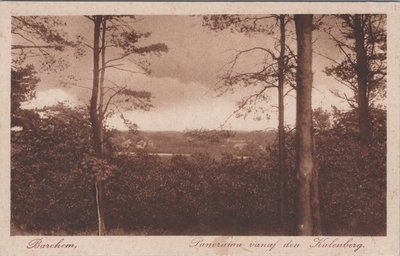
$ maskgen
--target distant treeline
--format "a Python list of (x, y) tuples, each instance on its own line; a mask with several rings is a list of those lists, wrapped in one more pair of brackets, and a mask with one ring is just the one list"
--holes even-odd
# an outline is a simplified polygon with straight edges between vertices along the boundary
[[(276, 142), (276, 130), (268, 131), (232, 131), (230, 136), (219, 139), (211, 138), (210, 140), (198, 138), (191, 135), (191, 131), (141, 131), (137, 133), (133, 133), (128, 131), (114, 131), (111, 140), (114, 147), (113, 152), (132, 152), (138, 149), (143, 149), (147, 152), (154, 153), (192, 154), (202, 152), (208, 152), (209, 154), (219, 158), (226, 153), (239, 156), (250, 156), (256, 153), (265, 152), (267, 146)], [(212, 131), (205, 130), (203, 133)]]
[[(93, 181), (99, 173), (107, 177), (104, 186), (104, 214), (108, 234), (133, 235), (268, 235), (279, 234), (278, 152), (276, 143), (271, 144), (265, 151), (244, 160), (236, 160), (231, 154), (225, 154), (218, 162), (213, 156), (206, 153), (198, 153), (189, 157), (181, 156), (161, 158), (137, 149), (135, 156), (108, 156), (104, 162), (91, 156), (90, 127), (76, 111), (59, 106), (45, 119), (33, 115), (35, 129), (12, 132), (11, 207), (12, 234), (55, 234), (59, 235), (96, 234), (97, 223), (96, 218), (95, 192)], [(331, 123), (315, 122), (316, 159), (320, 166), (320, 197), (323, 235), (386, 235), (386, 110), (375, 109), (371, 115), (374, 123), (373, 140), (367, 151), (363, 151), (359, 145), (354, 111), (332, 113)], [(294, 135), (288, 132), (288, 187), (293, 199), (295, 191), (294, 168), (295, 164)], [(289, 206), (288, 224), (294, 224), (294, 203), (291, 199)]]

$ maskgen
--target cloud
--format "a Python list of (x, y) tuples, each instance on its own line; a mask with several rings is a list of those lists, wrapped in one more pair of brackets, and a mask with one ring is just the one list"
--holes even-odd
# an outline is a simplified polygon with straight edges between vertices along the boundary
[[(225, 121), (236, 109), (236, 104), (241, 98), (254, 93), (252, 88), (239, 89), (232, 93), (228, 93), (218, 97), (216, 92), (201, 82), (185, 82), (179, 79), (171, 77), (152, 77), (140, 75), (135, 75), (125, 78), (124, 82), (132, 89), (149, 91), (152, 95), (152, 103), (155, 107), (147, 111), (125, 111), (124, 116), (138, 125), (140, 130), (179, 130), (204, 128), (209, 129), (215, 129), (221, 126)], [(85, 104), (89, 102), (90, 91), (83, 90), (81, 93), (77, 93), (76, 88), (53, 88), (37, 91), (37, 98), (24, 106), (26, 108), (33, 108), (54, 105), (60, 102), (67, 102), (71, 105)], [(270, 106), (277, 106), (277, 90), (271, 89), (269, 93), (271, 100), (265, 106), (269, 109), (270, 119), (264, 118), (256, 122), (251, 115), (245, 119), (241, 118), (231, 117), (226, 124), (225, 129), (244, 130), (259, 130), (277, 128), (277, 109)], [(332, 104), (341, 108), (346, 108), (346, 103), (333, 96), (325, 86), (315, 86), (318, 88), (313, 90), (313, 108), (321, 106), (328, 110)], [(295, 92), (292, 92), (292, 96), (285, 97), (285, 123), (294, 127), (296, 109)], [(109, 125), (121, 130), (127, 129), (118, 115), (108, 120)], [(112, 79), (116, 79), (120, 76), (114, 72)]]
[[(250, 90), (246, 89), (240, 90), (235, 93), (217, 97), (215, 92), (205, 85), (199, 82), (184, 82), (178, 79), (169, 77), (157, 78), (142, 77), (135, 80), (131, 80), (132, 84), (136, 84), (135, 89), (140, 90), (146, 90), (152, 92), (152, 101), (154, 108), (147, 112), (143, 111), (129, 111), (124, 113), (125, 118), (127, 118), (138, 125), (141, 130), (179, 130), (204, 128), (209, 129), (216, 129), (236, 110), (236, 103), (244, 96), (250, 94)], [(245, 120), (232, 117), (225, 128), (240, 130), (254, 130), (275, 127), (275, 120), (253, 121), (251, 117)], [(109, 120), (109, 124), (114, 127), (120, 129), (126, 129), (123, 123), (117, 116)]]
[(22, 104), (22, 107), (28, 109), (38, 108), (42, 108), (45, 106), (50, 106), (58, 104), (60, 102), (66, 103), (68, 105), (76, 105), (78, 104), (77, 99), (62, 89), (47, 89), (49, 90), (37, 91), (36, 96), (37, 97), (29, 102)]
[[(124, 114), (139, 125), (141, 129), (158, 130), (166, 130), (204, 128), (212, 129), (221, 125), (236, 108), (236, 102), (247, 95), (254, 93), (251, 88), (237, 90), (232, 94), (226, 94), (218, 98), (212, 88), (216, 81), (220, 68), (230, 60), (236, 52), (232, 49), (242, 50), (257, 46), (273, 46), (274, 39), (261, 33), (250, 36), (240, 33), (232, 33), (228, 30), (216, 33), (202, 26), (202, 18), (194, 16), (172, 16), (159, 15), (145, 17), (139, 22), (135, 23), (135, 28), (141, 31), (152, 31), (152, 36), (145, 40), (144, 45), (163, 42), (167, 44), (170, 52), (157, 56), (151, 55), (146, 57), (151, 64), (152, 77), (120, 71), (112, 68), (106, 70), (106, 86), (111, 87), (111, 81), (138, 91), (143, 90), (151, 92), (153, 108), (149, 112), (139, 111), (129, 111)], [(92, 56), (90, 52), (86, 55), (77, 60), (73, 55), (64, 56), (66, 60), (72, 64), (64, 71), (47, 75), (42, 72), (40, 86), (38, 86), (38, 98), (25, 105), (30, 108), (56, 104), (58, 102), (68, 101), (71, 105), (82, 104), (89, 104), (92, 84)], [(341, 108), (347, 108), (347, 103), (330, 94), (329, 89), (339, 88), (338, 83), (331, 78), (326, 76), (322, 71), (324, 67), (331, 65), (330, 61), (318, 55), (314, 55), (313, 64), (314, 79), (313, 102), (314, 109), (321, 106), (328, 110), (332, 104)], [(275, 128), (277, 124), (277, 110), (270, 105), (277, 105), (277, 90), (268, 91), (272, 100), (264, 106), (269, 108), (270, 120), (254, 121), (251, 115), (245, 120), (232, 117), (225, 128), (248, 130)], [(65, 17), (70, 33), (88, 35), (92, 33), (92, 23), (81, 17)], [(295, 122), (296, 105), (294, 97), (285, 97), (285, 123), (293, 126)], [(319, 38), (318, 46), (324, 55), (331, 56), (336, 56), (337, 52), (332, 50), (332, 42), (325, 37)], [(246, 57), (243, 65), (252, 67), (263, 55), (257, 52)], [(69, 88), (61, 86), (60, 80), (65, 80), (70, 76), (74, 76), (76, 80), (74, 85)], [(123, 129), (123, 122), (116, 117), (109, 121), (113, 126)], [(125, 60), (117, 63), (124, 64), (124, 68), (134, 69), (131, 63)], [(115, 52), (107, 51), (107, 58), (114, 58)], [(89, 35), (86, 40), (91, 40)]]

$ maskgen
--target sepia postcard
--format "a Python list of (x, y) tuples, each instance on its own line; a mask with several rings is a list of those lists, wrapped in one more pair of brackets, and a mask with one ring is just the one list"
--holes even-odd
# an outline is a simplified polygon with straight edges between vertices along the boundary
[(400, 102), (400, 54), (399, 43), (400, 5), (396, 3), (320, 3), (146, 2), (1, 2), (0, 7), (0, 113), (1, 150), (0, 173), (0, 255), (336, 255), (399, 255), (399, 232)]

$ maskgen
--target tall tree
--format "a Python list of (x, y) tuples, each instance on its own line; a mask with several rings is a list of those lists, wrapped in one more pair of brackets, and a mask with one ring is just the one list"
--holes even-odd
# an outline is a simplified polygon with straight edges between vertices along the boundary
[(337, 22), (335, 27), (331, 28), (328, 32), (330, 36), (344, 56), (343, 60), (339, 62), (335, 60), (333, 65), (325, 70), (328, 75), (332, 76), (342, 84), (353, 91), (353, 96), (349, 96), (339, 91), (333, 92), (338, 96), (347, 100), (351, 107), (358, 110), (359, 136), (361, 145), (366, 145), (370, 142), (371, 132), (369, 110), (377, 99), (382, 99), (385, 95), (386, 73), (386, 32), (385, 27), (386, 19), (385, 15), (356, 14), (354, 15), (337, 15), (336, 18), (339, 22)]
[(313, 170), (313, 146), (312, 123), (312, 112), (311, 95), (313, 79), (312, 70), (312, 45), (313, 15), (295, 15), (295, 20), (297, 40), (297, 72), (296, 76), (297, 84), (296, 129), (296, 174), (298, 186), (297, 193), (297, 227), (299, 235), (313, 235), (313, 224), (311, 198), (311, 186)]
[[(136, 19), (132, 16), (110, 16), (99, 15), (85, 17), (93, 22), (93, 47), (83, 42), (83, 38), (80, 38), (82, 43), (91, 48), (93, 52), (93, 75), (89, 111), (93, 134), (93, 147), (98, 157), (103, 159), (104, 155), (104, 141), (105, 119), (107, 116), (110, 104), (113, 104), (116, 110), (120, 112), (122, 119), (123, 115), (116, 103), (131, 105), (128, 108), (138, 108), (147, 109), (151, 107), (150, 100), (150, 93), (145, 91), (138, 91), (131, 89), (126, 85), (123, 86), (112, 80), (106, 79), (106, 70), (110, 68), (129, 73), (137, 73), (138, 67), (146, 73), (148, 70), (145, 62), (138, 62), (131, 58), (135, 56), (143, 56), (150, 53), (154, 53), (159, 54), (168, 50), (167, 45), (160, 43), (141, 47), (136, 45), (140, 39), (149, 37), (151, 33), (140, 33), (134, 30), (130, 22)], [(98, 177), (95, 185), (98, 215), (99, 235), (103, 235), (106, 230), (104, 219), (103, 194), (103, 185), (104, 177)], [(128, 60), (131, 66), (136, 67), (133, 69), (120, 67), (124, 65), (123, 60)], [(107, 59), (107, 49), (113, 49), (113, 56)], [(105, 88), (105, 80), (111, 85)], [(121, 98), (114, 103), (112, 101), (119, 97)], [(129, 122), (125, 118), (124, 122)]]
[(356, 62), (356, 70), (358, 89), (359, 126), (360, 136), (360, 141), (362, 145), (368, 144), (370, 136), (369, 118), (368, 107), (368, 98), (367, 89), (368, 71), (367, 54), (364, 42), (365, 38), (364, 26), (362, 16), (356, 14), (354, 17), (354, 36), (355, 40)]
[(278, 62), (278, 114), (279, 112), (278, 121), (278, 129), (279, 137), (278, 135), (279, 153), (279, 161), (280, 183), (279, 190), (280, 188), (280, 221), (281, 225), (286, 232), (287, 228), (285, 224), (289, 222), (287, 218), (288, 214), (288, 198), (287, 177), (286, 154), (285, 140), (284, 113), (284, 88), (286, 75), (285, 74), (286, 43), (286, 19), (284, 15), (279, 15), (280, 41), (279, 40), (280, 48)]
[(94, 67), (92, 80), (90, 110), (93, 127), (94, 140), (93, 141), (96, 152), (100, 155), (104, 154), (104, 150), (103, 146), (104, 140), (102, 133), (105, 119), (110, 115), (110, 106), (114, 107), (113, 111), (117, 111), (121, 114), (119, 107), (125, 106), (128, 109), (134, 109), (138, 108), (148, 110), (151, 106), (150, 101), (151, 93), (144, 91), (137, 91), (130, 88), (128, 84), (123, 85), (110, 79), (107, 79), (106, 70), (111, 69), (118, 72), (125, 72), (129, 74), (148, 74), (150, 71), (148, 67), (148, 63), (143, 58), (138, 60), (138, 57), (144, 57), (148, 54), (160, 54), (168, 50), (167, 46), (162, 43), (153, 44), (145, 46), (137, 46), (140, 40), (148, 38), (151, 34), (147, 32), (141, 33), (134, 30), (132, 24), (137, 20), (132, 16), (101, 16), (87, 16), (93, 23), (94, 32), (93, 45), (84, 42), (84, 38), (80, 36), (80, 42), (90, 48), (93, 52), (93, 67)]
[[(287, 38), (288, 31), (287, 26), (291, 19), (288, 15), (268, 15), (264, 16), (256, 15), (218, 15), (206, 16), (204, 19), (204, 24), (214, 30), (220, 30), (230, 28), (232, 30), (247, 34), (258, 33), (262, 33), (272, 37), (275, 32), (279, 34), (274, 43), (274, 47), (255, 47), (239, 51), (235, 55), (233, 60), (229, 63), (229, 67), (226, 73), (221, 77), (223, 90), (230, 89), (237, 84), (243, 87), (253, 86), (257, 89), (255, 93), (242, 99), (238, 104), (238, 108), (226, 120), (224, 124), (234, 115), (240, 115), (241, 110), (248, 112), (260, 110), (264, 112), (263, 107), (256, 108), (258, 104), (267, 102), (269, 98), (268, 93), (268, 89), (275, 88), (278, 92), (278, 131), (279, 163), (280, 183), (279, 187), (280, 201), (280, 221), (283, 231), (287, 232), (286, 222), (288, 224), (288, 199), (287, 176), (285, 138), (284, 115), (284, 97), (295, 88), (294, 78), (295, 70), (295, 55), (289, 46)], [(240, 71), (239, 63), (243, 58), (250, 57), (253, 52), (260, 52), (265, 54), (265, 56), (260, 69), (250, 68), (250, 70)], [(284, 88), (289, 85), (289, 89)]]
[[(93, 17), (94, 28), (93, 51), (93, 82), (92, 93), (90, 101), (90, 117), (93, 134), (93, 146), (96, 153), (102, 159), (103, 154), (100, 135), (103, 128), (98, 117), (97, 107), (98, 107), (97, 103), (99, 91), (99, 82), (100, 68), (99, 64), (100, 54), (100, 34), (101, 30), (102, 16)], [(103, 197), (103, 189), (102, 178), (100, 177), (95, 181), (96, 201), (98, 221), (98, 234), (99, 236), (104, 234), (106, 229), (105, 224), (104, 218)]]

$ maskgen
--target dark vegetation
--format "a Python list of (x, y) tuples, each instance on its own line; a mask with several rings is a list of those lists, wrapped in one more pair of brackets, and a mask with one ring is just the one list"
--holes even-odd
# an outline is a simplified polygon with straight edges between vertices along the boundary
[[(201, 153), (185, 156), (176, 155), (170, 158), (148, 155), (145, 151), (137, 150), (135, 155), (109, 155), (106, 160), (95, 157), (89, 141), (91, 131), (87, 113), (82, 109), (69, 109), (62, 105), (37, 111), (42, 117), (37, 114), (31, 119), (36, 128), (12, 133), (12, 167), (11, 174), (12, 234), (96, 234), (96, 208), (93, 181), (100, 172), (107, 177), (105, 184), (105, 218), (108, 234), (165, 235), (215, 234), (234, 235), (270, 235), (279, 234), (278, 152), (276, 143), (271, 144), (265, 152), (261, 150), (248, 159), (236, 159), (229, 153), (217, 160), (213, 155)], [(318, 109), (315, 113), (315, 137), (320, 167), (321, 207), (323, 233), (327, 235), (386, 235), (386, 111), (374, 108), (372, 112), (373, 141), (367, 151), (363, 151), (358, 142), (357, 124), (354, 111), (342, 112), (334, 109), (330, 113)], [(291, 199), (295, 190), (294, 167), (295, 160), (294, 134), (289, 131), (287, 140), (289, 177), (288, 184)], [(294, 226), (294, 202), (290, 199), (288, 223)]]
[[(93, 25), (93, 45), (89, 45), (83, 35), (75, 35), (75, 41), (68, 40), (63, 28), (68, 24), (57, 17), (13, 17), (11, 32), (18, 39), (12, 43), (11, 90), (11, 232), (15, 235), (21, 234), (164, 235), (386, 235), (386, 109), (378, 103), (386, 97), (386, 17), (382, 15), (330, 15), (318, 17), (308, 15), (213, 15), (204, 17), (203, 25), (216, 32), (227, 29), (248, 35), (259, 32), (268, 37), (280, 32), (273, 48), (257, 47), (237, 52), (225, 73), (220, 77), (221, 93), (232, 91), (237, 87), (260, 86), (257, 92), (238, 102), (237, 109), (229, 118), (245, 116), (251, 112), (265, 117), (266, 108), (258, 103), (270, 103), (269, 89), (278, 89), (278, 130), (269, 132), (246, 132), (193, 130), (184, 133), (164, 132), (138, 132), (136, 124), (124, 118), (123, 111), (139, 109), (147, 111), (152, 108), (150, 92), (136, 90), (108, 79), (110, 68), (132, 73), (150, 74), (148, 55), (159, 56), (169, 50), (164, 43), (138, 46), (139, 41), (150, 37), (151, 33), (134, 31), (135, 16), (82, 16)], [(91, 80), (91, 100), (88, 106), (74, 109), (61, 104), (55, 106), (31, 110), (22, 108), (22, 103), (33, 99), (40, 79), (38, 72), (58, 72), (66, 67), (60, 52), (69, 51), (79, 58), (85, 57), (86, 49), (93, 54), (93, 76)], [(351, 110), (342, 112), (334, 107), (329, 111), (311, 108), (311, 92), (312, 82), (312, 33), (316, 30), (325, 31), (341, 53), (340, 59), (327, 58), (334, 63), (324, 71), (353, 92), (349, 96), (339, 88), (332, 93), (348, 102)], [(237, 60), (252, 51), (265, 52), (261, 70), (250, 70), (243, 73), (235, 71)], [(284, 98), (293, 89), (296, 93), (296, 128), (290, 131), (284, 125)], [(105, 120), (118, 114), (131, 131), (124, 133), (109, 129)], [(118, 61), (130, 57), (136, 65), (125, 67)], [(110, 47), (115, 47), (114, 57), (108, 55)], [(41, 63), (38, 70), (32, 63)], [(297, 54), (292, 48), (297, 42)], [(169, 152), (169, 157), (158, 156)]]

